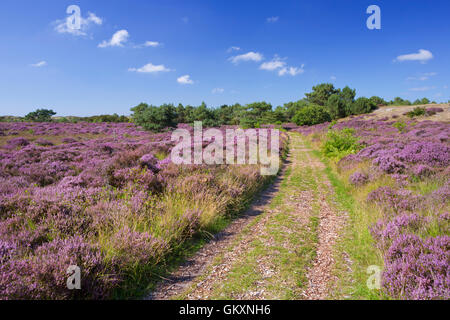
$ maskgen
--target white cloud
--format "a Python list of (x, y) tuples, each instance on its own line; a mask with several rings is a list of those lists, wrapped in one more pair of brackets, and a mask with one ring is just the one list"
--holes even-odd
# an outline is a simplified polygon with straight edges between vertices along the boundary
[(149, 63), (140, 68), (129, 68), (128, 71), (142, 73), (154, 73), (165, 72), (174, 71), (170, 69), (165, 67), (164, 65), (154, 65), (151, 63)]
[(274, 23), (278, 21), (279, 19), (279, 17), (277, 16), (272, 16), (274, 17), (270, 17), (265, 20), (269, 23)]
[(43, 67), (47, 65), (47, 62), (45, 61), (41, 61), (35, 64), (31, 64), (32, 67)]
[(133, 48), (137, 48), (152, 47), (158, 47), (162, 45), (160, 42), (156, 41), (146, 41), (145, 43), (133, 46), (135, 47)]
[(415, 77), (407, 77), (406, 80), (414, 80), (423, 81), (427, 80), (431, 77), (437, 75), (437, 73), (435, 72), (430, 72), (428, 73), (423, 73), (422, 75)]
[(403, 61), (419, 61), (422, 63), (424, 63), (429, 60), (433, 58), (433, 54), (429, 51), (428, 50), (420, 49), (419, 52), (415, 53), (407, 54), (398, 56), (395, 60), (398, 61), (402, 62)]
[(265, 62), (261, 64), (260, 69), (263, 70), (273, 71), (279, 68), (281, 68), (285, 67), (286, 63), (285, 61), (282, 61), (279, 57), (275, 56), (271, 61)]
[(54, 29), (59, 33), (66, 33), (71, 34), (77, 36), (87, 36), (86, 30), (93, 24), (98, 25), (102, 25), (103, 19), (95, 15), (94, 13), (88, 12), (88, 17), (86, 18), (81, 17), (80, 22), (80, 29), (69, 28), (70, 22), (70, 16), (62, 20), (56, 20), (53, 24), (55, 25)]
[(296, 75), (304, 73), (304, 66), (303, 64), (300, 68), (294, 67), (286, 67), (279, 70), (278, 75), (280, 76), (284, 76), (282, 75), (288, 74), (292, 76), (296, 76)]
[(229, 53), (235, 51), (240, 51), (241, 49), (241, 48), (236, 46), (232, 46), (226, 51)]
[(103, 21), (103, 19), (95, 15), (94, 13), (88, 12), (88, 16), (87, 20), (88, 22), (92, 22), (98, 25), (102, 25)]
[(110, 40), (108, 41), (105, 40), (98, 45), (99, 48), (103, 48), (111, 46), (111, 47), (115, 46), (119, 46), (122, 47), (125, 42), (127, 42), (129, 35), (128, 31), (126, 30), (120, 30), (115, 33), (114, 34)]
[(448, 85), (444, 85), (443, 87), (444, 89), (448, 89)]
[(156, 41), (146, 41), (144, 44), (145, 47), (157, 47), (161, 45), (162, 44)]
[(429, 77), (425, 76), (421, 76), (417, 77), (407, 77), (406, 80), (411, 80), (409, 81), (413, 80), (424, 81), (429, 79)]
[(181, 84), (193, 84), (194, 82), (195, 81), (191, 80), (189, 75), (184, 75), (182, 76), (178, 78), (177, 77), (177, 82)]
[(189, 18), (188, 17), (184, 17), (181, 19), (183, 23), (188, 23), (189, 22)]
[(424, 87), (411, 88), (408, 90), (418, 92), (428, 91), (433, 89), (436, 87), (430, 87), (426, 86)]
[(300, 74), (304, 72), (304, 66), (303, 64), (300, 68), (289, 66), (287, 66), (285, 61), (277, 56), (275, 56), (271, 61), (265, 62), (260, 65), (260, 70), (274, 71), (278, 70), (278, 74), (279, 76), (283, 76), (287, 74), (294, 76)]
[(214, 88), (212, 91), (213, 94), (220, 94), (224, 93), (224, 89), (222, 88)]
[(260, 53), (254, 52), (248, 52), (248, 53), (240, 55), (235, 56), (228, 59), (232, 62), (232, 63), (237, 64), (242, 61), (251, 61), (258, 62), (262, 60), (263, 58), (263, 57)]
[(333, 81), (335, 81), (337, 79), (336, 76), (332, 75), (331, 77), (330, 75), (330, 79)]

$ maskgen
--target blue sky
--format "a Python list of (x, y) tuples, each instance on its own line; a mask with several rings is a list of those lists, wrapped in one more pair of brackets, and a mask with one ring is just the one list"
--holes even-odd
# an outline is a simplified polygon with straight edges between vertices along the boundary
[[(130, 1), (109, 0), (71, 1), (55, 0), (1, 0), (0, 5), (0, 114), (23, 115), (37, 108), (52, 108), (60, 115), (89, 115), (109, 113), (128, 114), (131, 107), (141, 102), (158, 105), (166, 102), (198, 105), (203, 101), (212, 106), (265, 100), (275, 106), (301, 98), (318, 82), (332, 82), (338, 87), (349, 86), (357, 89), (358, 96), (378, 95), (390, 100), (397, 95), (411, 100), (425, 96), (438, 101), (450, 100), (450, 24), (449, 20), (450, 4), (448, 0), (418, 1), (414, 0), (364, 1), (344, 1), (186, 0)], [(65, 11), (70, 4), (80, 6), (82, 19), (81, 30), (68, 30), (65, 20), (69, 15)], [(381, 8), (381, 30), (368, 30), (366, 8), (373, 3)]]

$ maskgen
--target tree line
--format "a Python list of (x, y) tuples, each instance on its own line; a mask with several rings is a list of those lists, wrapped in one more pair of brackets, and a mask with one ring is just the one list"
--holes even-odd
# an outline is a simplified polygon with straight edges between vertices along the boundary
[[(231, 105), (223, 105), (217, 108), (208, 108), (204, 102), (199, 106), (164, 104), (160, 106), (155, 106), (142, 103), (130, 109), (132, 113), (131, 118), (133, 122), (148, 130), (159, 131), (176, 126), (179, 123), (192, 123), (196, 121), (202, 121), (204, 126), (239, 125), (245, 128), (251, 128), (258, 127), (263, 124), (278, 124), (293, 122), (299, 125), (313, 125), (353, 115), (369, 113), (382, 105), (410, 105), (409, 101), (397, 98), (391, 101), (386, 101), (378, 96), (374, 96), (370, 98), (362, 97), (356, 99), (356, 90), (347, 86), (342, 89), (336, 88), (330, 83), (323, 83), (313, 87), (311, 92), (305, 94), (305, 98), (273, 108), (271, 104), (264, 101), (242, 105), (238, 103)], [(417, 104), (426, 104), (431, 103), (427, 98), (413, 102)]]
[(165, 104), (158, 106), (142, 103), (130, 109), (132, 113), (130, 117), (116, 114), (110, 115), (99, 115), (87, 117), (54, 117), (56, 113), (50, 109), (38, 109), (28, 114), (24, 117), (0, 117), (0, 121), (57, 122), (133, 122), (147, 130), (160, 131), (175, 127), (180, 123), (192, 123), (196, 121), (202, 121), (204, 126), (239, 125), (245, 128), (256, 128), (263, 124), (278, 124), (294, 122), (298, 125), (312, 125), (326, 122), (353, 115), (368, 113), (383, 105), (421, 105), (431, 103), (427, 98), (419, 99), (413, 102), (397, 97), (389, 102), (378, 96), (356, 98), (356, 90), (347, 86), (341, 89), (330, 83), (323, 83), (313, 87), (311, 92), (306, 93), (304, 98), (293, 102), (289, 102), (275, 108), (270, 104), (264, 101), (242, 105), (238, 103), (231, 105), (223, 105), (217, 108), (210, 108), (203, 102), (200, 106)]

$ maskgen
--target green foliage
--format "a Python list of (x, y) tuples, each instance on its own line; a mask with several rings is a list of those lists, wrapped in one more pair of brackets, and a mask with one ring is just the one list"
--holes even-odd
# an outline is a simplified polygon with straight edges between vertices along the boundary
[(37, 109), (36, 111), (28, 113), (25, 117), (26, 122), (27, 121), (38, 122), (49, 122), (52, 120), (52, 116), (57, 115), (55, 114), (57, 113), (50, 109)]
[(399, 97), (395, 97), (394, 100), (389, 102), (388, 105), (394, 105), (398, 106), (407, 105), (411, 105), (411, 102), (409, 100), (405, 100)]
[(369, 113), (376, 109), (378, 107), (377, 106), (374, 102), (369, 99), (364, 97), (360, 97), (352, 104), (350, 109), (351, 113), (355, 115)]
[(340, 159), (348, 155), (356, 152), (361, 149), (361, 145), (358, 142), (359, 138), (354, 135), (354, 128), (345, 128), (341, 130), (329, 130), (322, 148), (325, 155), (330, 158), (335, 158)]
[(305, 95), (307, 99), (310, 103), (315, 104), (322, 106), (325, 106), (330, 96), (334, 94), (338, 94), (339, 90), (335, 89), (333, 84), (329, 83), (322, 83), (312, 88), (313, 92), (307, 93)]
[(288, 121), (292, 121), (292, 119), (299, 110), (309, 105), (309, 103), (307, 100), (303, 99), (295, 102), (291, 102), (284, 104), (283, 108), (284, 108), (287, 120)]
[(400, 133), (403, 132), (407, 125), (405, 122), (401, 121), (398, 121), (393, 124), (393, 127), (397, 128)]
[(340, 97), (342, 98), (346, 105), (350, 105), (354, 102), (356, 94), (356, 89), (351, 89), (351, 88), (347, 86), (340, 90), (339, 93)]
[(293, 120), (297, 125), (313, 125), (331, 121), (331, 117), (328, 111), (325, 107), (318, 105), (312, 104), (299, 110), (294, 117)]
[(411, 118), (418, 116), (422, 116), (426, 114), (426, 108), (422, 107), (416, 107), (411, 111), (407, 112), (407, 114), (406, 115)]
[(337, 119), (342, 118), (346, 116), (346, 101), (341, 95), (337, 94), (332, 94), (329, 98), (326, 105), (329, 113), (332, 119)]
[(132, 118), (135, 123), (140, 126), (147, 130), (160, 131), (166, 128), (171, 127), (175, 127), (176, 123), (175, 121), (177, 118), (176, 108), (170, 104), (165, 104), (159, 107), (154, 106), (150, 106), (144, 103), (142, 103), (130, 110), (133, 111)]
[(377, 105), (385, 105), (389, 104), (382, 98), (377, 96), (372, 96), (370, 99), (371, 101)]
[(428, 104), (430, 104), (430, 100), (426, 98), (421, 98), (423, 99), (416, 99), (413, 103), (413, 105)]
[(240, 125), (245, 128), (250, 128), (255, 126), (260, 123), (265, 123), (274, 122), (274, 119), (272, 117), (272, 106), (265, 102), (257, 102), (246, 105), (245, 110), (240, 121)]

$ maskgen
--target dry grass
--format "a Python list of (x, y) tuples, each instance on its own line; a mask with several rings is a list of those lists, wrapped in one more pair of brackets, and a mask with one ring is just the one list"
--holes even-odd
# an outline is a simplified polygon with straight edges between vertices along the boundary
[[(381, 107), (373, 112), (364, 116), (365, 119), (381, 119), (387, 117), (392, 118), (392, 116), (396, 116), (395, 120), (406, 119), (411, 119), (404, 115), (403, 114), (412, 110), (417, 107), (424, 107), (428, 108), (435, 107), (442, 108), (444, 111), (431, 116), (425, 116), (414, 118), (418, 121), (430, 120), (434, 121), (449, 122), (450, 120), (450, 104), (429, 104), (427, 105), (422, 105), (400, 106), (389, 106)], [(341, 120), (346, 122), (347, 118)]]

